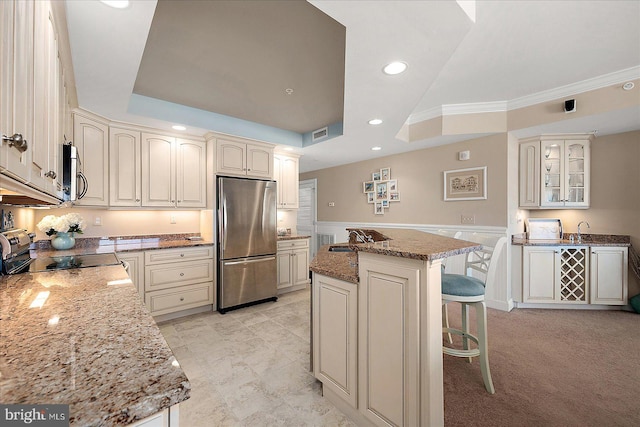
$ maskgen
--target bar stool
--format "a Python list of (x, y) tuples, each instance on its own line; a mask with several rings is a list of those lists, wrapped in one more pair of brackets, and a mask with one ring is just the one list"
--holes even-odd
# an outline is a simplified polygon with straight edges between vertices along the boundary
[[(443, 313), (443, 333), (459, 335), (462, 337), (463, 349), (458, 349), (443, 345), (443, 353), (451, 356), (468, 358), (479, 357), (481, 372), (486, 390), (491, 394), (495, 393), (490, 371), (488, 357), (487, 324), (485, 297), (486, 285), (495, 279), (496, 271), (496, 266), (492, 259), (500, 253), (506, 242), (506, 237), (500, 237), (482, 236), (475, 232), (469, 240), (483, 245), (481, 249), (467, 254), (465, 265), (466, 275), (454, 274), (442, 274), (442, 289), (443, 311), (446, 311), (446, 304), (450, 302), (459, 302), (462, 308), (461, 316), (462, 324), (460, 329), (449, 327), (448, 320)], [(474, 306), (476, 314), (477, 335), (471, 335), (468, 322), (469, 306)], [(471, 348), (468, 341), (474, 342), (477, 347)], [(483, 276), (483, 279), (472, 276), (474, 274)]]

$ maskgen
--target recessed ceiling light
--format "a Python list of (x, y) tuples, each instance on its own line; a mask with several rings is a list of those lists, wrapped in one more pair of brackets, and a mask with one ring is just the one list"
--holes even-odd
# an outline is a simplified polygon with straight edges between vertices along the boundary
[(175, 130), (183, 131), (186, 130), (186, 127), (181, 125), (174, 125), (171, 127)]
[(382, 147), (378, 146), (375, 146), (370, 149), (373, 151), (378, 151), (382, 150)]
[(285, 91), (287, 95), (292, 95), (294, 91), (294, 89), (290, 88), (286, 88)]
[(633, 82), (626, 82), (622, 87), (623, 89), (627, 91), (633, 89), (635, 85), (634, 84)]
[(127, 8), (129, 5), (129, 0), (99, 0), (103, 3), (111, 7), (121, 9)]
[(397, 61), (389, 64), (384, 67), (383, 70), (384, 73), (390, 75), (394, 75), (399, 74), (403, 72), (407, 69), (407, 64), (403, 62), (399, 61)]
[(378, 125), (382, 123), (382, 120), (380, 119), (373, 119), (368, 121), (368, 123), (371, 125)]

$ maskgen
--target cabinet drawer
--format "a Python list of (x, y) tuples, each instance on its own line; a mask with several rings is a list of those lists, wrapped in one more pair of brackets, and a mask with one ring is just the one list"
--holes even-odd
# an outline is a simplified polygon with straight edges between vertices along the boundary
[(197, 307), (209, 304), (213, 304), (213, 282), (208, 283), (203, 283), (178, 287), (173, 289), (167, 289), (147, 293), (146, 298), (146, 304), (152, 315), (155, 316)]
[(203, 282), (212, 282), (214, 276), (212, 259), (205, 259), (205, 260), (163, 264), (159, 265), (145, 266), (145, 292)]
[(308, 247), (309, 243), (308, 239), (296, 239), (294, 240), (286, 240), (278, 241), (277, 244), (277, 249), (280, 250), (284, 250), (288, 249)]
[(168, 262), (187, 261), (202, 259), (212, 259), (214, 250), (213, 246), (202, 246), (196, 247), (145, 251), (145, 265), (163, 264)]

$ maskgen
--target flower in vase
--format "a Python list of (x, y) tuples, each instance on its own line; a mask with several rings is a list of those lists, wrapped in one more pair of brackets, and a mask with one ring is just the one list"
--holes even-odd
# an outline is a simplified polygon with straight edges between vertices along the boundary
[(57, 217), (53, 215), (47, 215), (37, 224), (37, 228), (49, 236), (59, 233), (67, 233), (69, 232), (82, 233), (86, 227), (86, 223), (80, 215), (76, 213), (70, 213), (68, 214)]

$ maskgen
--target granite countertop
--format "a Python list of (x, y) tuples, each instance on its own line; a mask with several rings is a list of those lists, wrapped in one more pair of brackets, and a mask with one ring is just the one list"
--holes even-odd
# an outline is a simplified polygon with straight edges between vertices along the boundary
[(184, 248), (202, 246), (210, 246), (214, 245), (214, 241), (204, 240), (190, 240), (189, 237), (198, 237), (198, 234), (167, 234), (163, 235), (131, 236), (118, 236), (106, 238), (88, 238), (76, 237), (76, 245), (71, 250), (56, 250), (50, 247), (50, 240), (43, 240), (36, 242), (32, 245), (31, 257), (58, 255), (62, 256), (84, 254), (142, 251), (177, 248)]
[[(545, 240), (539, 239), (529, 240), (525, 234), (512, 235), (512, 245), (529, 246), (618, 246), (631, 246), (630, 236), (626, 235), (587, 234), (582, 234), (582, 242), (578, 243), (577, 238), (577, 234), (565, 234), (562, 239), (553, 239)], [(574, 235), (574, 241), (571, 243), (570, 236)]]
[(280, 236), (281, 235), (277, 236), (277, 240), (280, 241), (288, 240), (307, 239), (311, 237), (312, 236), (306, 235), (288, 234)]
[[(0, 400), (4, 403), (37, 404), (70, 404), (70, 425), (87, 426), (101, 426), (124, 425), (147, 417), (189, 398), (190, 384), (122, 266), (108, 266), (6, 276), (0, 278)], [(32, 303), (45, 292), (50, 292), (42, 307), (31, 308)]]
[[(478, 249), (482, 246), (476, 243), (437, 235), (416, 230), (376, 228), (372, 230), (368, 229), (360, 229), (378, 241), (371, 243), (345, 243), (326, 245), (322, 246), (310, 264), (310, 271), (332, 277), (352, 283), (359, 283), (357, 259), (358, 252), (366, 252), (384, 255), (421, 260), (435, 260), (470, 252)], [(328, 249), (333, 246), (347, 246), (355, 252), (332, 252)]]

